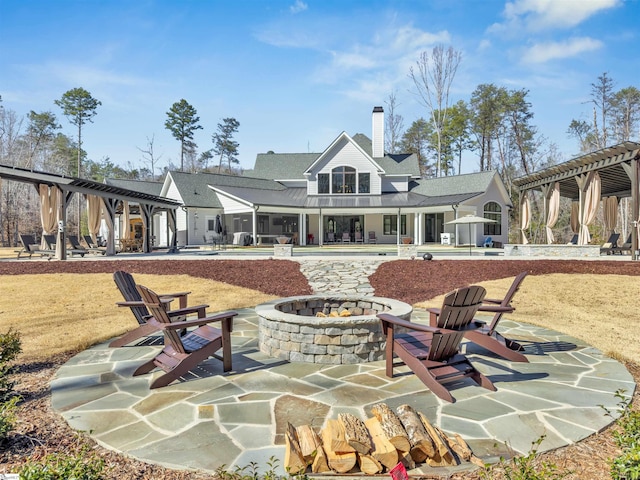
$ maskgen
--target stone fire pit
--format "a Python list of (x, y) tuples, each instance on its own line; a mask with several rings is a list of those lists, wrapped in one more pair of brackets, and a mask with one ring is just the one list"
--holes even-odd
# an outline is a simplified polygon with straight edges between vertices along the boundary
[[(255, 309), (259, 319), (259, 346), (261, 351), (273, 357), (295, 362), (303, 362), (329, 364), (351, 364), (381, 360), (384, 356), (384, 337), (377, 314), (384, 311), (410, 321), (412, 307), (406, 303), (387, 298), (331, 295), (327, 294), (284, 298), (258, 305)], [(342, 316), (345, 310), (349, 310), (350, 316)], [(319, 313), (327, 316), (315, 316)]]

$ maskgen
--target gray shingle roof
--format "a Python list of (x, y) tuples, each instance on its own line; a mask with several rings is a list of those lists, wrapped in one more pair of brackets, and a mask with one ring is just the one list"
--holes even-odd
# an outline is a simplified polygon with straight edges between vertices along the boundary
[[(257, 155), (255, 166), (252, 173), (254, 177), (267, 179), (284, 180), (288, 179), (295, 180), (305, 179), (303, 174), (322, 153), (267, 153)], [(420, 171), (417, 156), (412, 154), (388, 154), (381, 158), (374, 159), (385, 171), (389, 175), (405, 174), (414, 177), (420, 177)], [(365, 134), (356, 134), (351, 139), (371, 157), (372, 153), (371, 141)]]
[(445, 196), (455, 194), (482, 194), (487, 190), (497, 172), (493, 171), (486, 171), (484, 172), (443, 177), (428, 179), (421, 179), (416, 181), (416, 186), (410, 189), (413, 192), (432, 197)]
[(175, 171), (177, 172), (170, 172), (177, 188), (181, 195), (185, 206), (191, 207), (210, 208), (220, 208), (222, 207), (214, 191), (208, 186), (238, 186), (262, 191), (279, 190), (284, 190), (286, 187), (276, 182), (259, 178), (219, 174), (203, 173), (194, 174)]
[(123, 179), (105, 178), (105, 184), (112, 186), (118, 187), (153, 195), (160, 196), (163, 184), (162, 182), (143, 181), (139, 180)]

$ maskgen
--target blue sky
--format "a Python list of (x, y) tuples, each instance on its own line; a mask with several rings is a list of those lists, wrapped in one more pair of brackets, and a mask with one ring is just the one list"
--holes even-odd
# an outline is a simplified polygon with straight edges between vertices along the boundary
[[(170, 161), (179, 166), (179, 144), (164, 127), (167, 109), (182, 97), (197, 109), (202, 127), (195, 139), (200, 151), (212, 148), (211, 137), (223, 117), (234, 117), (241, 123), (237, 136), (242, 167), (252, 168), (257, 152), (321, 152), (342, 132), (371, 134), (371, 113), (374, 106), (383, 105), (394, 90), (405, 127), (428, 113), (414, 93), (415, 89), (408, 75), (422, 51), (429, 51), (437, 44), (450, 45), (462, 52), (462, 60), (452, 86), (451, 101), (468, 100), (478, 84), (491, 83), (511, 89), (528, 89), (539, 132), (558, 145), (566, 160), (575, 155), (578, 145), (565, 134), (571, 119), (590, 119), (589, 95), (592, 83), (605, 71), (614, 80), (616, 89), (633, 85), (640, 88), (640, 0), (443, 0), (429, 1), (375, 0), (238, 0), (234, 1), (0, 0), (0, 92), (4, 107), (24, 116), (30, 112), (54, 111), (68, 136), (77, 133), (54, 103), (67, 90), (81, 86), (102, 102), (93, 121), (83, 131), (83, 146), (93, 161), (109, 157), (115, 164), (144, 166), (139, 148), (147, 147), (147, 138), (155, 137), (155, 152), (161, 167)], [(463, 173), (478, 171), (477, 160), (469, 154), (463, 163)]]

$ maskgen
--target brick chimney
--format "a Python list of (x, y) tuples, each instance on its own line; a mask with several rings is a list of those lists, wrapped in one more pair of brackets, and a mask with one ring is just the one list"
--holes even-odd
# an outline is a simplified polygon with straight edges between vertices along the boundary
[(373, 108), (372, 121), (372, 156), (375, 158), (384, 157), (384, 145), (385, 141), (384, 136), (384, 112), (383, 107), (377, 106)]

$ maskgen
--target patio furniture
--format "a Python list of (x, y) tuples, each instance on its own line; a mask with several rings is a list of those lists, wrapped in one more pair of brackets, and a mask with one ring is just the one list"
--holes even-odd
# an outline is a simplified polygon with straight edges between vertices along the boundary
[(573, 245), (577, 245), (578, 239), (578, 234), (574, 234), (568, 243), (569, 244)]
[(620, 234), (616, 233), (612, 233), (614, 234), (611, 234), (608, 240), (601, 246), (600, 250), (600, 254), (606, 253), (608, 255), (612, 254), (613, 250), (613, 249), (618, 247), (617, 242), (620, 236)]
[[(164, 307), (162, 299), (153, 291), (139, 284), (137, 289), (152, 316), (147, 321), (163, 332), (165, 344), (161, 352), (152, 359), (139, 366), (134, 372), (134, 376), (147, 373), (158, 367), (166, 373), (153, 380), (150, 385), (151, 389), (165, 386), (178, 379), (203, 361), (212, 356), (222, 361), (224, 373), (232, 370), (231, 345), (231, 334), (233, 322), (233, 318), (238, 313), (230, 311), (207, 317), (176, 323), (171, 323), (171, 319)], [(178, 331), (189, 327), (198, 327), (182, 337)], [(220, 322), (220, 328), (211, 327), (209, 323)], [(222, 348), (222, 357), (215, 353)]]
[(72, 255), (78, 254), (82, 257), (90, 251), (84, 247), (80, 244), (77, 236), (73, 235), (68, 235), (67, 238), (68, 241), (71, 246), (71, 249), (67, 248), (67, 253)]
[(364, 243), (363, 237), (361, 232), (357, 231), (355, 233), (355, 243)]
[(106, 253), (106, 247), (100, 247), (97, 243), (93, 241), (92, 237), (89, 235), (84, 235), (83, 238), (89, 250), (90, 251), (97, 254), (98, 253), (105, 255)]
[(368, 234), (368, 243), (372, 244), (370, 243), (376, 244), (377, 242), (375, 231), (369, 231)]
[(19, 237), (23, 248), (20, 250), (16, 250), (13, 252), (17, 253), (17, 258), (20, 260), (21, 256), (28, 255), (29, 259), (33, 255), (39, 255), (43, 257), (47, 257), (49, 261), (56, 254), (55, 250), (49, 249), (41, 249), (39, 244), (36, 241), (34, 235), (25, 235), (21, 234)]
[(506, 294), (502, 299), (492, 299), (484, 298), (483, 304), (478, 311), (494, 313), (492, 320), (487, 324), (476, 319), (475, 323), (482, 326), (478, 329), (468, 331), (465, 335), (468, 340), (508, 360), (515, 362), (528, 362), (528, 359), (522, 354), (518, 352), (524, 349), (519, 343), (510, 339), (503, 337), (496, 329), (504, 313), (512, 313), (515, 309), (511, 304), (513, 297), (518, 290), (522, 282), (529, 272), (525, 271), (516, 276)]
[(618, 253), (623, 254), (623, 252), (627, 252), (631, 253), (632, 245), (632, 237), (629, 233), (628, 237), (624, 243), (620, 246), (612, 247), (611, 250), (611, 254), (615, 254)]
[(328, 232), (327, 235), (327, 243), (335, 243), (335, 236), (334, 232)]
[[(114, 280), (125, 301), (116, 303), (120, 307), (128, 307), (136, 319), (139, 325), (137, 328), (123, 335), (109, 344), (110, 347), (120, 347), (128, 344), (138, 339), (152, 334), (160, 330), (157, 325), (147, 322), (151, 315), (144, 303), (141, 296), (136, 287), (136, 283), (133, 277), (130, 273), (123, 271), (116, 271), (113, 275)], [(206, 309), (209, 305), (200, 305), (187, 307), (187, 299), (189, 292), (180, 292), (160, 295), (163, 307), (167, 312), (168, 317), (174, 321), (179, 321), (184, 319), (187, 315), (196, 313), (200, 319), (206, 316)], [(173, 310), (169, 310), (169, 304), (173, 299), (178, 299), (179, 303), (179, 309)]]
[(438, 315), (439, 322), (437, 327), (416, 324), (385, 313), (376, 315), (381, 319), (383, 332), (386, 336), (386, 376), (393, 377), (394, 359), (395, 355), (436, 395), (442, 399), (451, 402), (455, 400), (444, 384), (468, 377), (472, 379), (479, 385), (492, 391), (496, 390), (492, 382), (479, 372), (464, 355), (459, 352), (460, 344), (466, 332), (480, 327), (472, 320), (480, 305), (487, 291), (482, 287), (472, 286), (457, 290), (447, 295)]
[(343, 232), (342, 237), (342, 243), (350, 243), (351, 241), (350, 233), (348, 232)]
[(493, 240), (491, 236), (489, 236), (485, 238), (483, 245), (484, 248), (492, 248), (494, 244)]

